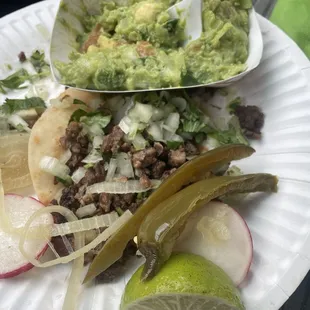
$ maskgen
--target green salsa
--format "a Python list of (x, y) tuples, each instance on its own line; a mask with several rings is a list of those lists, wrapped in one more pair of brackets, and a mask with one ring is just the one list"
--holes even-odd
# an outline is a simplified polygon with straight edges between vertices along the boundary
[(136, 0), (120, 1), (104, 1), (99, 15), (89, 15), (84, 21), (85, 33), (76, 38), (80, 45), (80, 50), (70, 54), (70, 63), (56, 62), (56, 66), (62, 77), (62, 82), (69, 85), (83, 88), (103, 90), (132, 90), (187, 86), (191, 85), (204, 84), (226, 79), (245, 70), (248, 53), (249, 16), (248, 10), (251, 6), (251, 0), (203, 0), (203, 33), (199, 39), (191, 42), (184, 48), (182, 44), (185, 38), (184, 30), (186, 21), (179, 19), (171, 19), (166, 9), (178, 1), (174, 0)]

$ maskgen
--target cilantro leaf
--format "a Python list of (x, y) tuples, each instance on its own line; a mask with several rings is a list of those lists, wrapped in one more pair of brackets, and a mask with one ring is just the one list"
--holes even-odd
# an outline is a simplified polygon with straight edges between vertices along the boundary
[(38, 50), (36, 50), (31, 56), (29, 60), (30, 60), (30, 62), (33, 66), (37, 73), (41, 74), (42, 73), (49, 73), (49, 65), (45, 60), (45, 53)]
[[(80, 121), (84, 123), (89, 126), (91, 126), (95, 124), (99, 124), (101, 128), (105, 128), (110, 122), (112, 117), (111, 115), (103, 115), (99, 112), (94, 115), (89, 115), (81, 117)], [(91, 114), (90, 112), (89, 114)]]
[(167, 145), (168, 149), (176, 150), (177, 149), (184, 143), (180, 141), (167, 141)]
[(31, 79), (31, 76), (26, 69), (21, 69), (19, 70), (2, 80), (0, 80), (0, 92), (5, 94), (6, 93), (5, 88), (12, 89), (16, 89), (23, 88), (20, 86)]
[(210, 136), (211, 136), (217, 140), (222, 144), (242, 144), (249, 145), (249, 143), (243, 134), (238, 120), (237, 117), (233, 117), (230, 122), (229, 125), (229, 129), (224, 131), (216, 131), (209, 135)]
[(78, 99), (74, 99), (73, 102), (73, 104), (78, 105), (82, 105), (87, 106), (86, 103)]
[(110, 123), (112, 116), (103, 114), (103, 112), (92, 112), (88, 113), (88, 112), (82, 109), (77, 109), (72, 115), (70, 121), (82, 122), (88, 126), (93, 126), (91, 125), (97, 124), (102, 128), (104, 128)]
[(88, 112), (84, 111), (86, 110), (79, 109), (75, 111), (72, 115), (70, 119), (70, 122), (75, 121), (75, 122), (79, 122), (81, 118), (82, 117), (88, 115)]
[(0, 108), (0, 111), (8, 115), (12, 114), (18, 111), (31, 109), (32, 108), (44, 108), (45, 110), (45, 102), (39, 97), (29, 97), (31, 98), (19, 99), (9, 99), (7, 98), (4, 103)]

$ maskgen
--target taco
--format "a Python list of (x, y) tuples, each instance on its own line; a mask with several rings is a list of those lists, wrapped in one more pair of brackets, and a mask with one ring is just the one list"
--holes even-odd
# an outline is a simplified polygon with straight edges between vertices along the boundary
[[(37, 197), (45, 204), (59, 204), (73, 211), (79, 219), (115, 212), (120, 215), (129, 209), (133, 214), (161, 183), (182, 165), (200, 154), (223, 144), (239, 143), (247, 143), (238, 126), (232, 126), (235, 116), (228, 116), (226, 129), (219, 129), (197, 106), (197, 95), (189, 96), (181, 92), (154, 92), (126, 95), (103, 95), (67, 89), (52, 106), (47, 109), (33, 127), (29, 142), (29, 167)], [(124, 263), (126, 254), (136, 254), (136, 246), (131, 242), (124, 253), (123, 259), (116, 264)], [(87, 233), (86, 242), (90, 242), (99, 234), (98, 230)], [(87, 254), (86, 262), (91, 261), (103, 245)], [(112, 272), (104, 272), (109, 279), (115, 275), (114, 270), (121, 273), (121, 268), (112, 265)], [(205, 91), (198, 96), (202, 102), (206, 96)]]

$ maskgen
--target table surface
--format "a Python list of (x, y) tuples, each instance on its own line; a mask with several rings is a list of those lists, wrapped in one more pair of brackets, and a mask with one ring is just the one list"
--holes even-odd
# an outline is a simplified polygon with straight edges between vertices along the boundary
[[(310, 273), (309, 273), (297, 290), (280, 310), (310, 310)], [(4, 5), (0, 5), (0, 17), (15, 11), (21, 8), (39, 1), (27, 0), (10, 0)], [(264, 16), (269, 17), (275, 4), (277, 0), (253, 0), (257, 11)]]

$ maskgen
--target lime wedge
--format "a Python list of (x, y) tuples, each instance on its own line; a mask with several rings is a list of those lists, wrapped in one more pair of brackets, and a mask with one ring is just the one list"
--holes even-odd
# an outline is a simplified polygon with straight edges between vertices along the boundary
[(200, 256), (186, 253), (176, 253), (169, 260), (162, 268), (158, 275), (149, 281), (143, 283), (140, 279), (143, 266), (141, 266), (131, 278), (126, 287), (122, 299), (120, 310), (221, 310), (243, 310), (245, 309), (241, 301), (240, 294), (229, 277), (225, 273), (221, 268)]

